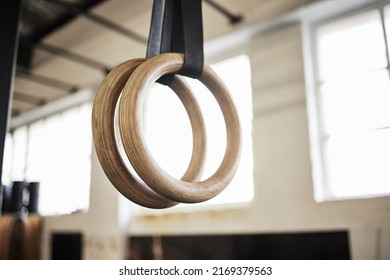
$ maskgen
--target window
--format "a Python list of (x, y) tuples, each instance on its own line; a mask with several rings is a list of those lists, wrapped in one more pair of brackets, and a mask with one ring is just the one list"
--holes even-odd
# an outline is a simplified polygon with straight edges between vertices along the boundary
[[(190, 160), (192, 149), (192, 137), (191, 128), (187, 114), (179, 99), (166, 87), (158, 84), (154, 84), (145, 101), (144, 110), (144, 131), (147, 144), (156, 161), (172, 176), (179, 178), (184, 174)], [(242, 133), (242, 150), (239, 168), (231, 184), (220, 194), (208, 201), (197, 204), (181, 204), (175, 208), (183, 206), (191, 207), (208, 205), (245, 203), (252, 200), (254, 190), (253, 185), (252, 130), (252, 101), (250, 67), (249, 58), (245, 55), (240, 55), (216, 63), (211, 66), (225, 83), (230, 90), (240, 118)], [(207, 154), (205, 170), (202, 179), (206, 179), (214, 173), (222, 160), (226, 143), (226, 134), (224, 122), (219, 106), (210, 92), (198, 81), (191, 79), (186, 79), (200, 105), (205, 122), (207, 137)]]
[(313, 146), (318, 147), (315, 151), (319, 160), (313, 160), (314, 179), (316, 200), (320, 201), (332, 199), (344, 199), (390, 195), (390, 86), (389, 59), (390, 5), (367, 9), (358, 13), (318, 24), (313, 28), (315, 68), (315, 95), (314, 102), (308, 104), (315, 106), (317, 135)]
[(87, 103), (24, 126), (18, 127), (13, 133), (8, 135), (5, 148), (3, 175), (3, 182), (9, 185), (14, 181), (40, 181), (39, 202), (39, 214), (46, 215), (67, 214), (78, 211), (87, 211), (89, 204), (90, 172), (91, 168), (92, 137), (90, 124), (91, 104)]

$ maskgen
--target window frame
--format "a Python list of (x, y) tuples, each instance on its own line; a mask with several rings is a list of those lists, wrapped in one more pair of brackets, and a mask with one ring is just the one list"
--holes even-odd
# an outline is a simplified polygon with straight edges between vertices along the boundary
[[(385, 11), (385, 7), (390, 5), (390, 0), (382, 0), (375, 3), (364, 3), (359, 6), (342, 7), (340, 10), (334, 9), (317, 20), (311, 18), (303, 20), (302, 25), (303, 54), (304, 56), (307, 109), (310, 149), (310, 153), (312, 165), (312, 176), (315, 202), (320, 202), (355, 199), (363, 199), (373, 197), (372, 195), (343, 197), (341, 198), (332, 195), (329, 183), (329, 171), (327, 167), (325, 145), (327, 136), (324, 127), (324, 113), (321, 106), (320, 87), (324, 82), (320, 78), (319, 67), (318, 46), (316, 38), (316, 32), (319, 27), (340, 20), (367, 12), (375, 10), (379, 12), (384, 39), (386, 54), (387, 64), (384, 70), (387, 70), (390, 76), (390, 41), (388, 35), (390, 32), (386, 26)], [(390, 196), (390, 194), (374, 195), (374, 197), (385, 196)]]

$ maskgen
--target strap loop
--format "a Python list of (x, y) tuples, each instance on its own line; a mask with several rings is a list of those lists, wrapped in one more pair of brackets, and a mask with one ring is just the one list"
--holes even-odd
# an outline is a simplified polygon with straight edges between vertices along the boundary
[[(146, 57), (149, 58), (158, 54), (172, 52), (184, 54), (184, 63), (182, 68), (178, 74), (193, 78), (199, 78), (202, 73), (204, 64), (203, 34), (202, 13), (202, 4), (201, 0), (166, 0), (164, 9), (163, 10), (162, 0), (154, 0), (150, 30)], [(172, 80), (172, 74), (161, 78), (157, 81), (168, 86)]]
[(183, 26), (184, 48), (184, 65), (180, 73), (180, 74), (196, 79), (200, 77), (203, 71), (204, 62), (203, 39), (202, 11), (201, 0), (181, 0), (181, 7)]

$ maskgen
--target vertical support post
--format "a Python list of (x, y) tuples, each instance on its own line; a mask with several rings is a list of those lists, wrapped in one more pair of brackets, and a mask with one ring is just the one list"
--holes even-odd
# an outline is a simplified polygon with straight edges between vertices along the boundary
[(13, 89), (15, 68), (17, 54), (18, 40), (18, 29), (22, 0), (7, 0), (5, 1), (0, 1), (0, 36), (1, 40), (0, 49), (0, 125), (0, 183), (1, 183), (3, 164), (5, 140), (8, 128)]

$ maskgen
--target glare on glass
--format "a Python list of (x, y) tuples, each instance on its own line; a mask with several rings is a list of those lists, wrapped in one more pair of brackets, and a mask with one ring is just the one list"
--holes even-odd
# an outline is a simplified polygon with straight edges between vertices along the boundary
[[(325, 193), (331, 198), (341, 199), (345, 198), (368, 197), (390, 194), (390, 175), (388, 171), (390, 166), (390, 128), (390, 85), (385, 41), (382, 20), (379, 10), (371, 10), (363, 13), (327, 23), (319, 27), (316, 31), (318, 79), (317, 83), (321, 131), (322, 135), (321, 139), (323, 147), (323, 164)], [(385, 24), (389, 27), (390, 6), (385, 8)]]
[(379, 11), (370, 11), (361, 14), (327, 24), (318, 28), (316, 33), (317, 37), (318, 72), (320, 81), (326, 81), (336, 79), (343, 79), (348, 75), (352, 75), (357, 73), (368, 72), (377, 69), (385, 68), (387, 65), (385, 44)]
[(341, 81), (325, 83), (321, 85), (320, 94), (323, 116), (324, 133), (330, 135), (337, 133), (345, 133), (359, 131), (370, 130), (390, 126), (390, 87), (389, 74), (387, 70), (381, 70), (362, 75), (358, 75)]
[(362, 134), (352, 135), (349, 137), (331, 137), (326, 144), (326, 157), (328, 173), (328, 184), (333, 196), (339, 198), (374, 196), (380, 194), (390, 194), (390, 174), (389, 170), (390, 162), (390, 129), (384, 129)]

